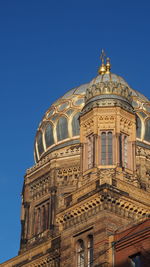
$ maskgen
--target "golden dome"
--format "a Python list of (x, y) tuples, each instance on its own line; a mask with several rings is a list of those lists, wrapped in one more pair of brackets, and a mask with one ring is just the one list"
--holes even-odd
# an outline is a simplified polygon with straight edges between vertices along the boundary
[(83, 108), (85, 104), (85, 96), (88, 88), (92, 86), (102, 82), (104, 83), (115, 82), (128, 87), (130, 91), (132, 100), (132, 105), (137, 115), (138, 128), (137, 133), (137, 138), (142, 141), (146, 139), (150, 144), (150, 130), (145, 130), (149, 127), (150, 121), (150, 103), (148, 99), (143, 95), (137, 91), (131, 88), (125, 80), (121, 77), (115, 74), (111, 73), (106, 73), (102, 75), (99, 75), (93, 79), (88, 83), (75, 88), (70, 90), (63, 96), (53, 103), (50, 107), (46, 112), (43, 118), (38, 127), (35, 139), (35, 150), (34, 148), (35, 161), (38, 162), (42, 158), (53, 151), (57, 150), (66, 146), (76, 145), (80, 143), (80, 139), (79, 120), (78, 120), (80, 113)]

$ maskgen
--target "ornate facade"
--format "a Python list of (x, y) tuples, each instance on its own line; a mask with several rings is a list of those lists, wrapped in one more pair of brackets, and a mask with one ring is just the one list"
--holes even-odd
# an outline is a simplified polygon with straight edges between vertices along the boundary
[(102, 64), (99, 70), (99, 75), (89, 83), (80, 86), (71, 90), (53, 104), (45, 114), (38, 128), (35, 140), (35, 165), (26, 171), (22, 193), (21, 234), (20, 250), (18, 256), (0, 265), (2, 266), (15, 267), (27, 266), (36, 267), (97, 267), (113, 267), (111, 244), (112, 236), (124, 226), (146, 219), (149, 215), (150, 211), (149, 205), (150, 201), (150, 102), (145, 96), (130, 87), (124, 79), (110, 72), (110, 62), (107, 58), (106, 64), (102, 56)]

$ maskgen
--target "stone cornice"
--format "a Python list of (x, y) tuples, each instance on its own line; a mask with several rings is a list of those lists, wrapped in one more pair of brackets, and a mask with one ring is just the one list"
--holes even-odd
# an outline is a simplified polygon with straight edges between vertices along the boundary
[(73, 206), (61, 213), (57, 215), (57, 222), (59, 226), (64, 228), (65, 229), (70, 227), (80, 222), (84, 221), (88, 218), (100, 212), (105, 210), (106, 211), (116, 213), (126, 218), (131, 218), (131, 220), (136, 217), (137, 218), (145, 217), (149, 215), (150, 210), (146, 209), (141, 205), (141, 207), (136, 203), (130, 199), (128, 198), (127, 193), (120, 190), (109, 185), (106, 184), (98, 188), (99, 193), (94, 194), (91, 198), (90, 195), (86, 201), (84, 201), (84, 200)]

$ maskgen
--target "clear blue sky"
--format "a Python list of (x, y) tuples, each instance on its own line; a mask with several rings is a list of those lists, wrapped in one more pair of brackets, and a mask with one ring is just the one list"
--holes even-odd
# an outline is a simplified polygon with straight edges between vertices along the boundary
[(112, 72), (123, 76), (132, 87), (140, 91), (150, 97), (150, 9), (150, 1), (127, 0), (125, 1), (79, 0), (74, 1), (70, 0), (0, 0), (0, 7), (0, 109), (1, 127), (0, 136), (1, 144), (0, 163), (1, 163), (0, 174), (0, 262), (17, 255), (19, 247), (20, 235), (20, 209), (21, 199), (20, 194), (22, 189), (23, 177), (27, 168), (33, 165), (33, 150), (34, 138), (38, 124), (44, 113), (54, 100), (73, 87), (89, 81), (97, 74), (97, 69), (100, 63), (99, 56), (101, 49), (104, 48), (112, 63)]

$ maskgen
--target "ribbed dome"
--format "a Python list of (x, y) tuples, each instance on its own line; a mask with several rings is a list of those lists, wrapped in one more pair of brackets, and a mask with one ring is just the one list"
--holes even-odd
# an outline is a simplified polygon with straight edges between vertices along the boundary
[(110, 74), (99, 75), (90, 82), (77, 87), (70, 90), (63, 96), (53, 103), (49, 109), (48, 109), (39, 125), (36, 136), (35, 141), (35, 158), (36, 162), (37, 162), (46, 155), (51, 152), (66, 146), (68, 146), (79, 143), (79, 120), (78, 120), (80, 112), (83, 108), (85, 103), (85, 95), (88, 88), (95, 84), (102, 83), (115, 82), (128, 87), (131, 93), (132, 101), (132, 105), (137, 115), (137, 138), (141, 141), (150, 143), (150, 103), (148, 99), (143, 95), (137, 91), (131, 88), (125, 80), (121, 77), (115, 74), (109, 73)]
[(121, 77), (115, 74), (111, 73), (107, 74), (107, 73), (103, 75), (99, 75), (93, 79), (90, 83), (90, 85), (96, 84), (100, 82), (109, 82), (107, 81), (117, 82), (123, 84), (127, 86), (129, 86), (125, 80)]
[(110, 74), (99, 75), (97, 76), (93, 79), (92, 80), (89, 84), (89, 86), (91, 86), (98, 83), (103, 82), (114, 82), (121, 83), (121, 84), (126, 86), (130, 88), (131, 91), (133, 96), (137, 96), (144, 99), (144, 100), (149, 101), (144, 95), (137, 91), (131, 88), (127, 82), (122, 77), (112, 73), (108, 73)]

